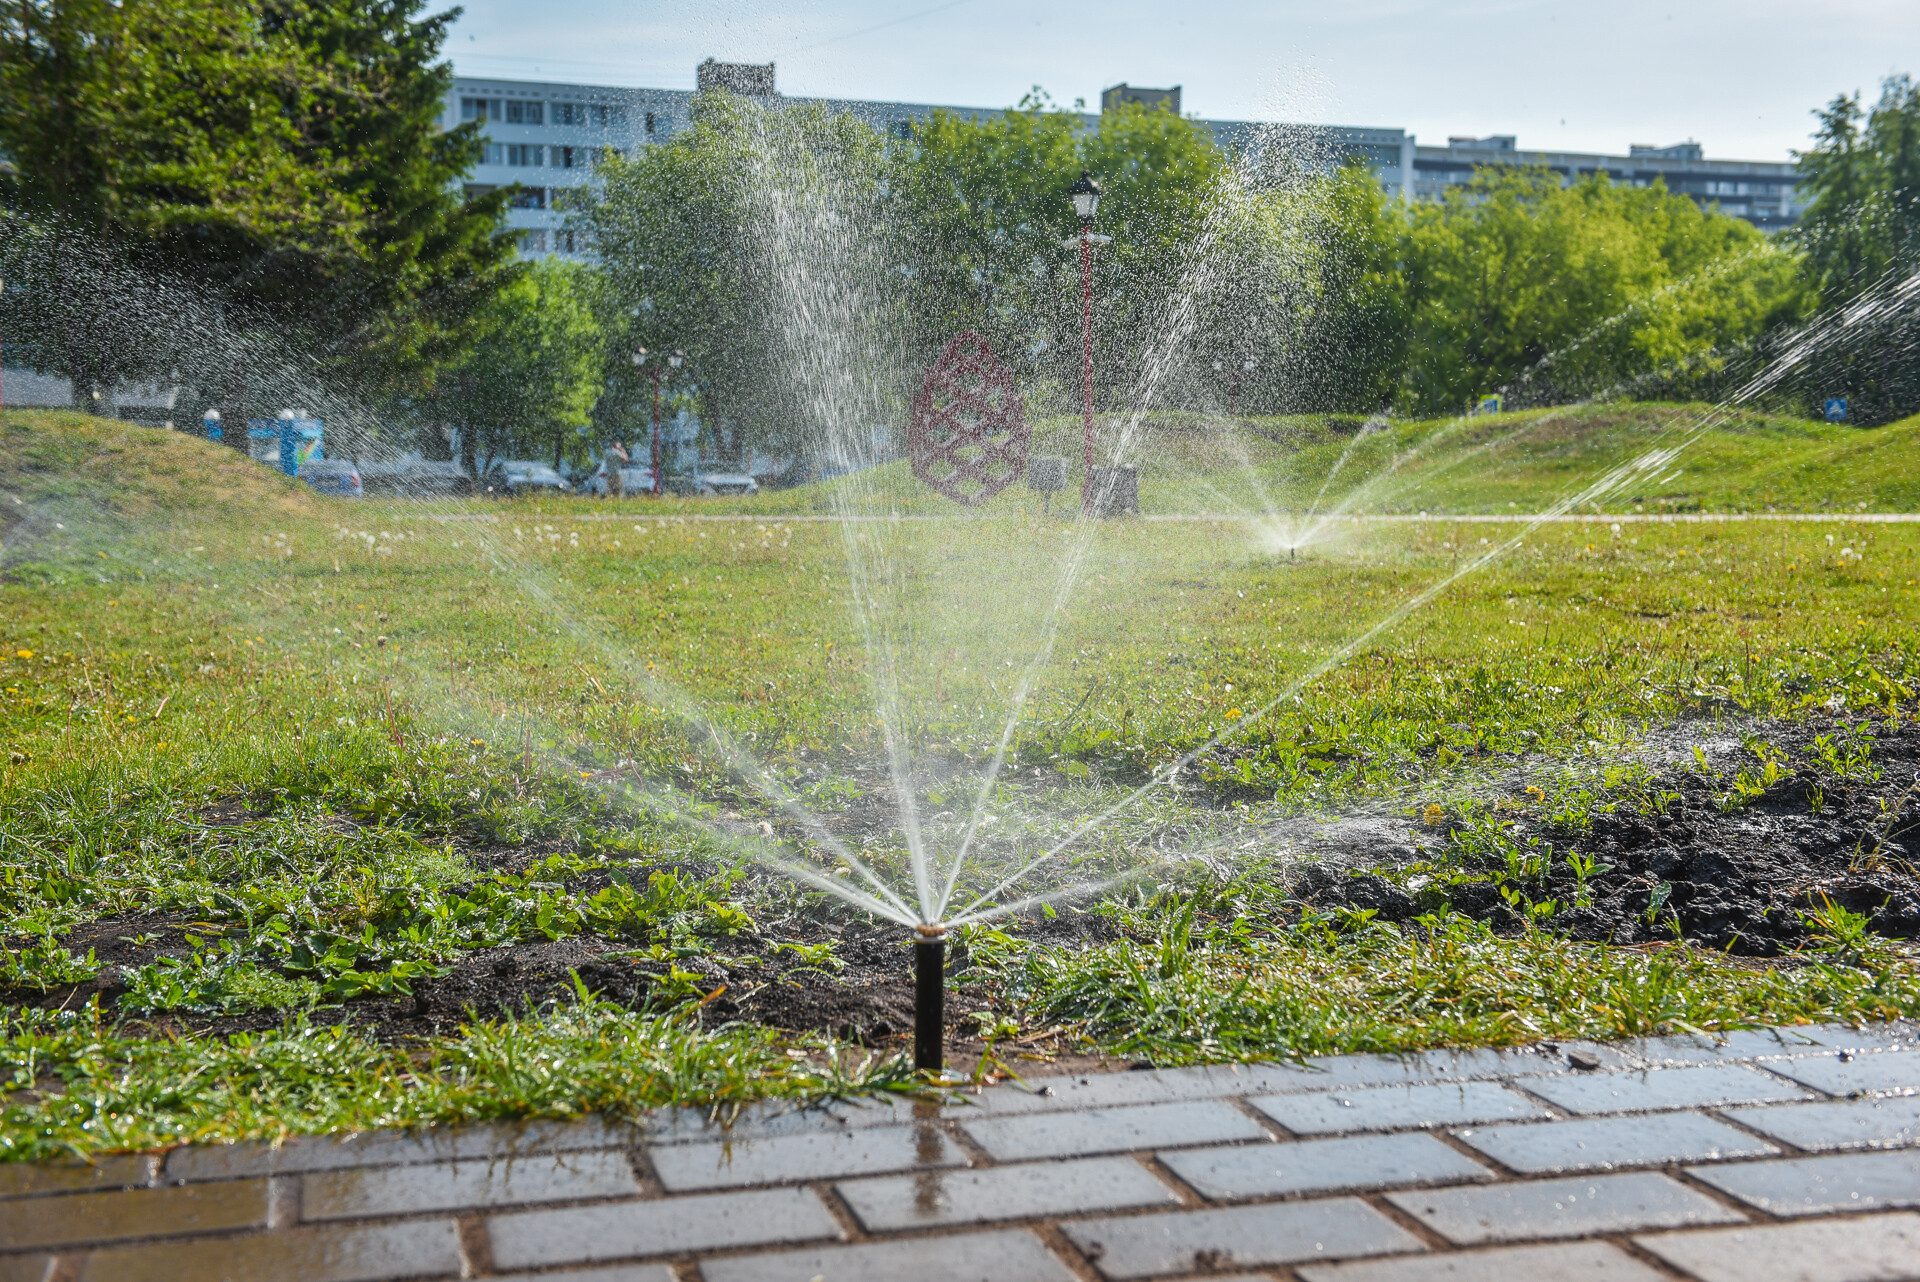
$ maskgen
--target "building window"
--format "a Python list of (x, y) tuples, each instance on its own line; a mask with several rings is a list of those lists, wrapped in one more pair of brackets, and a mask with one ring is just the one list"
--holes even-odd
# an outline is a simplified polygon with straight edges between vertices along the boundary
[(496, 185), (484, 184), (466, 184), (464, 188), (464, 196), (466, 200), (471, 201), (487, 196), (497, 189)]
[(625, 107), (605, 105), (592, 107), (592, 123), (602, 128), (623, 127), (627, 119)]
[(572, 230), (563, 229), (552, 232), (552, 246), (558, 252), (571, 254), (580, 252), (585, 240), (583, 234)]
[(518, 191), (510, 198), (510, 207), (517, 209), (541, 210), (546, 208), (546, 189), (539, 187), (527, 187)]
[(551, 167), (571, 169), (577, 166), (577, 155), (582, 149), (570, 146), (554, 146), (549, 148), (549, 159)]
[(654, 112), (648, 110), (644, 117), (644, 132), (650, 136), (656, 133), (656, 117)]
[(509, 166), (538, 166), (542, 164), (542, 146), (533, 144), (507, 144), (505, 164)]
[(624, 158), (625, 153), (622, 149), (614, 147), (602, 147), (595, 149), (594, 162), (596, 167), (603, 165), (613, 160)]
[(505, 163), (505, 147), (501, 144), (494, 144), (490, 143), (483, 146), (482, 157), (482, 163), (490, 165), (501, 165)]
[(543, 123), (543, 104), (538, 102), (506, 101), (505, 106), (505, 119), (507, 123), (538, 124)]
[(552, 124), (559, 125), (583, 126), (589, 123), (588, 117), (589, 109), (586, 104), (574, 103), (554, 103), (552, 109)]
[(461, 120), (466, 121), (481, 121), (492, 120), (497, 121), (501, 119), (501, 100), (494, 100), (475, 98), (461, 98)]
[(519, 248), (522, 253), (544, 253), (547, 249), (547, 234), (545, 230), (539, 229), (522, 231), (518, 236)]
[(911, 119), (902, 119), (892, 122), (889, 132), (892, 137), (898, 140), (909, 140), (912, 136), (913, 127)]

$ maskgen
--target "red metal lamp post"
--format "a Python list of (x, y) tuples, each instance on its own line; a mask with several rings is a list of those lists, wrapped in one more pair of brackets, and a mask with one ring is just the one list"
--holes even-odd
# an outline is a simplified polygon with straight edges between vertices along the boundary
[[(636, 368), (648, 367), (653, 385), (651, 432), (652, 493), (656, 496), (663, 494), (660, 424), (660, 398), (662, 371), (658, 357), (649, 367), (647, 360), (648, 350), (642, 346), (634, 352), (632, 360)], [(684, 353), (677, 350), (663, 357), (667, 366), (677, 371), (684, 360)]]
[[(1250, 374), (1255, 367), (1255, 362), (1250, 358), (1243, 362), (1239, 370), (1226, 370), (1226, 376), (1229, 392), (1229, 416), (1237, 415), (1237, 392), (1244, 376)], [(1222, 372), (1225, 367), (1223, 361), (1217, 359), (1212, 362), (1212, 366), (1216, 373)]]
[(1092, 229), (1100, 198), (1100, 187), (1084, 170), (1082, 175), (1067, 191), (1080, 225), (1078, 243), (1081, 251), (1082, 279), (1083, 365), (1083, 415), (1084, 467), (1082, 497), (1082, 511), (1091, 512), (1093, 501), (1094, 446), (1093, 441), (1093, 362), (1091, 292), (1091, 252), (1095, 243), (1106, 243), (1107, 238), (1094, 236)]

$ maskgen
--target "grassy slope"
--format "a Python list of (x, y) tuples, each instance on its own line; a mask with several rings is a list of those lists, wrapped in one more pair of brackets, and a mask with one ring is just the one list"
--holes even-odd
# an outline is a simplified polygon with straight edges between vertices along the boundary
[[(603, 502), (484, 509), (500, 522), (434, 522), (396, 506), (322, 500), (207, 442), (65, 414), (0, 417), (0, 608), (0, 902), (18, 983), (52, 982), (66, 964), (46, 936), (113, 913), (189, 911), (221, 928), (240, 964), (202, 966), (193, 1001), (296, 1009), (349, 972), (283, 973), (258, 924), (379, 936), (349, 968), (367, 978), (472, 945), (431, 933), (435, 913), (474, 903), (467, 845), (542, 840), (589, 865), (723, 849), (685, 823), (644, 817), (579, 783), (574, 769), (630, 760), (692, 793), (690, 804), (755, 813), (668, 712), (679, 695), (750, 740), (819, 809), (867, 791), (876, 737), (865, 656), (846, 610), (845, 550), (837, 527), (797, 522), (705, 527), (657, 519), (708, 505), (626, 505), (617, 524)], [(1873, 708), (1920, 685), (1920, 528), (1780, 526), (1549, 528), (1348, 654), (1344, 648), (1395, 607), (1479, 553), (1486, 528), (1438, 523), (1363, 531), (1289, 565), (1221, 526), (1103, 528), (1014, 750), (1023, 770), (994, 803), (1037, 841), (1117, 797), (1126, 782), (1272, 699), (1322, 662), (1340, 661), (1254, 730), (1222, 783), (1287, 809), (1376, 799), (1470, 805), (1479, 752), (1542, 751), (1567, 767), (1538, 768), (1544, 806), (1577, 805), (1618, 743), (1705, 702), (1780, 713), (1837, 696)], [(16, 1022), (0, 1065), (56, 1064), (67, 1093), (8, 1104), (0, 1147), (13, 1154), (196, 1134), (249, 1133), (829, 1089), (839, 1081), (752, 1029), (698, 1031), (678, 1015), (654, 1025), (591, 1009), (432, 1044), (403, 1072), (389, 1052), (335, 1033), (270, 1036), (268, 1051), (95, 1035), (90, 1023)], [(1694, 957), (1605, 956), (1549, 940), (1493, 941), (1464, 932), (1427, 946), (1368, 935), (1221, 944), (1140, 998), (1177, 1007), (1227, 974), (1258, 975), (1259, 1011), (1210, 1041), (1156, 1038), (1162, 1058), (1488, 1041), (1908, 1009), (1902, 985), (1737, 972)], [(906, 573), (907, 717), (918, 743), (977, 759), (995, 742), (1009, 661), (1029, 654), (1064, 526), (1015, 518), (888, 529), (879, 545)], [(1816, 428), (1792, 466), (1738, 436), (1749, 479), (1788, 466), (1802, 494), (1894, 494), (1911, 423), (1852, 438)], [(512, 938), (555, 920), (664, 945), (686, 943), (653, 907), (598, 908), (535, 871), (483, 906), (488, 929)], [(1158, 799), (1097, 833), (1085, 871), (1134, 866), (1170, 829), (1231, 839), (1237, 822)], [(1033, 1019), (1071, 1018), (1074, 994), (1125, 960), (1101, 950), (1038, 983), (1053, 998)], [(1195, 890), (1202, 917), (1248, 911), (1269, 884)], [(200, 815), (231, 796), (250, 797), (271, 819), (217, 832)], [(1531, 485), (1493, 473), (1460, 503), (1495, 510)], [(776, 888), (739, 901), (764, 921), (809, 905), (810, 897)], [(1544, 446), (1539, 459), (1506, 456), (1515, 476), (1567, 478), (1570, 464)], [(1150, 936), (1184, 890), (1128, 919)], [(1370, 1005), (1417, 990), (1404, 1018), (1374, 1019)], [(201, 1093), (177, 1099), (164, 1086), (189, 1070), (208, 1075)], [(1838, 456), (1875, 489), (1813, 466)], [(558, 1064), (535, 1092), (518, 1064)], [(718, 508), (811, 501), (791, 492)], [(885, 867), (903, 858), (883, 842), (868, 853)]]

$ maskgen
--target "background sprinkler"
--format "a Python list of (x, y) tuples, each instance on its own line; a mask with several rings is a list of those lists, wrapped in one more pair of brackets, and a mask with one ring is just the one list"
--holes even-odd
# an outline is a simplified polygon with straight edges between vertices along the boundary
[(914, 942), (915, 962), (915, 1069), (935, 1073), (943, 1072), (944, 967), (945, 927), (933, 924), (921, 924), (915, 928)]

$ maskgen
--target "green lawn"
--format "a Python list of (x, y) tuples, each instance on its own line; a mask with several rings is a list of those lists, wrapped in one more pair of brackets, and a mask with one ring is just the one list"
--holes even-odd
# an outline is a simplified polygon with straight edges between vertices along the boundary
[[(900, 1086), (911, 1079), (885, 1044), (870, 1054), (714, 1017), (698, 966), (715, 955), (749, 975), (851, 908), (764, 870), (768, 856), (841, 880), (848, 852), (903, 887), (909, 858), (886, 801), (885, 726), (909, 749), (930, 846), (953, 850), (1004, 732), (1007, 753), (960, 889), (979, 893), (1076, 833), (1020, 887), (1113, 887), (1076, 903), (1121, 928), (1117, 941), (1068, 950), (977, 927), (959, 1000), (988, 1011), (987, 1034), (1183, 1061), (1920, 1013), (1912, 958), (1893, 944), (1760, 969), (1689, 950), (1614, 950), (1442, 920), (1423, 933), (1292, 918), (1261, 835), (1287, 814), (1576, 807), (1630, 782), (1620, 768), (1647, 730), (1688, 716), (1787, 717), (1838, 702), (1866, 718), (1910, 716), (1920, 675), (1920, 524), (1338, 523), (1288, 560), (1286, 525), (1352, 447), (1320, 505), (1375, 512), (1525, 514), (1699, 422), (1698, 408), (1650, 405), (1394, 426), (1362, 439), (1326, 422), (1153, 422), (1141, 490), (1144, 510), (1231, 518), (1076, 526), (1016, 490), (962, 520), (783, 520), (815, 512), (953, 514), (894, 465), (851, 483), (727, 500), (414, 505), (320, 499), (205, 441), (57, 413), (0, 415), (0, 923), (9, 947), (0, 1156), (249, 1134)], [(1751, 417), (1711, 432), (1613, 510), (1920, 511), (1920, 420), (1866, 432)], [(659, 979), (644, 1010), (579, 999), (410, 1039), (341, 1016), (395, 1002), (479, 949), (572, 939), (644, 962)], [(141, 939), (156, 921), (188, 941), (123, 973), (69, 941)], [(1041, 446), (1070, 451), (1072, 425), (1045, 424)], [(1155, 783), (1197, 751), (1172, 790)]]
[[(1101, 451), (1109, 451), (1124, 434), (1126, 458), (1140, 465), (1142, 512), (1263, 516), (1278, 512), (1495, 513), (1540, 511), (1562, 495), (1575, 493), (1608, 469), (1658, 450), (1679, 450), (1677, 457), (1581, 511), (1623, 512), (1920, 512), (1920, 418), (1867, 430), (1756, 411), (1716, 411), (1702, 404), (1597, 404), (1418, 422), (1315, 416), (1240, 419), (1167, 413), (1138, 420), (1100, 419)], [(950, 512), (952, 506), (914, 481), (904, 463), (885, 467), (855, 502), (910, 513)], [(708, 505), (715, 510), (781, 514), (839, 511), (826, 487), (810, 486)], [(1048, 419), (1036, 425), (1033, 452), (1082, 457), (1081, 423), (1076, 419)], [(1030, 510), (1038, 498), (1018, 486), (987, 505), (987, 511)]]

